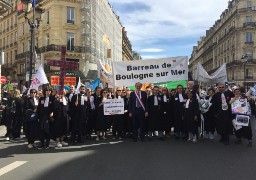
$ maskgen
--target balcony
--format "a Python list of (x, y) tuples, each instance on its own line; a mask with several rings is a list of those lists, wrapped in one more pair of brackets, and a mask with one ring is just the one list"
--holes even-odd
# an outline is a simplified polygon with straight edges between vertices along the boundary
[(67, 20), (67, 23), (70, 24), (74, 24), (74, 20)]
[[(228, 63), (227, 62), (227, 67), (229, 67), (238, 65), (242, 65), (245, 63), (241, 60), (236, 60), (232, 61)], [(255, 64), (256, 64), (256, 59), (251, 59), (247, 61), (246, 64), (246, 65)]]
[[(45, 46), (37, 49), (36, 52), (39, 53), (43, 53), (51, 51), (56, 51), (60, 52), (61, 48), (61, 45), (47, 45), (49, 46)], [(67, 52), (82, 53), (83, 51), (83, 47), (81, 46), (74, 46), (72, 49), (74, 50), (67, 50)], [(17, 60), (22, 59), (26, 57), (26, 55), (30, 53), (28, 50), (27, 52), (26, 52), (16, 55), (16, 58)]]
[(245, 42), (245, 44), (249, 45), (253, 45), (255, 43), (252, 41), (247, 41), (249, 42)]
[(244, 28), (249, 27), (255, 27), (256, 25), (256, 23), (254, 22), (245, 22), (247, 23), (243, 23), (243, 26)]
[(244, 77), (246, 78), (245, 79), (249, 80), (252, 79), (253, 79), (253, 75), (248, 75)]
[(11, 0), (0, 0), (0, 13), (1, 15), (5, 13), (10, 9), (11, 9)]
[(251, 6), (253, 7), (242, 8), (238, 10), (238, 12), (243, 13), (247, 12), (256, 11), (256, 6)]

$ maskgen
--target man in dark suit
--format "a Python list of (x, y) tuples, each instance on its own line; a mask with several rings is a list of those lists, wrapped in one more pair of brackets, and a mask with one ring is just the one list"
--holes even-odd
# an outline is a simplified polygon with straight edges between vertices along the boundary
[(141, 91), (142, 84), (139, 82), (138, 82), (135, 84), (136, 90), (130, 94), (129, 109), (129, 116), (132, 117), (133, 121), (133, 137), (135, 142), (137, 141), (138, 135), (138, 130), (140, 127), (140, 137), (142, 142), (146, 141), (145, 140), (145, 117), (149, 116), (148, 115), (147, 95), (148, 94), (144, 91)]

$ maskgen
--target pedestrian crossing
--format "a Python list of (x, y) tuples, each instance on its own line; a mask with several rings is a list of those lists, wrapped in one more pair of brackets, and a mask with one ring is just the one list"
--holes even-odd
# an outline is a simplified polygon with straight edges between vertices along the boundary
[(21, 166), (26, 163), (28, 162), (26, 161), (16, 161), (0, 169), (0, 177), (5, 174)]

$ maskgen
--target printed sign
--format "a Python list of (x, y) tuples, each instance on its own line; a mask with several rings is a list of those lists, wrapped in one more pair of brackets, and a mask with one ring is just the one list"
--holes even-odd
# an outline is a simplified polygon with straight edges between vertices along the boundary
[(120, 87), (125, 86), (129, 86), (133, 85), (137, 82), (141, 82), (143, 84), (148, 83), (167, 82), (171, 81), (188, 80), (188, 58), (184, 56), (180, 56), (182, 57), (177, 57), (161, 59), (152, 60), (130, 61), (129, 62), (123, 61), (117, 61), (113, 62), (113, 67), (114, 81), (115, 85)]
[(250, 117), (245, 115), (237, 115), (236, 118), (236, 125), (239, 126), (248, 126), (249, 124)]
[(251, 111), (249, 103), (246, 98), (238, 98), (240, 99), (236, 100), (231, 104), (232, 114), (250, 115), (251, 115)]
[[(75, 87), (76, 83), (76, 77), (65, 77), (64, 81), (64, 85), (67, 86), (74, 85)], [(59, 76), (51, 76), (51, 85), (54, 86), (58, 86), (59, 84), (59, 80), (60, 82)]]
[(105, 100), (104, 101), (104, 115), (109, 115), (124, 114), (124, 100), (122, 99), (107, 99)]

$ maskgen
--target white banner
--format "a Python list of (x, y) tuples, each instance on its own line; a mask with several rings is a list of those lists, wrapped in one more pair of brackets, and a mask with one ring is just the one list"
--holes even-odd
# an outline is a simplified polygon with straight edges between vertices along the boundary
[(151, 60), (147, 60), (121, 61), (117, 61), (113, 62), (113, 68), (114, 80), (115, 86), (129, 86), (133, 85), (137, 82), (141, 82), (142, 84), (147, 83), (167, 82), (171, 81), (188, 80), (188, 58), (185, 56), (178, 57), (174, 57), (161, 59)]
[(100, 80), (101, 78), (104, 82), (108, 83), (108, 88), (114, 88), (114, 84), (113, 75), (111, 73), (107, 72), (102, 62), (101, 61), (100, 59), (99, 61), (99, 65), (100, 71), (99, 69), (100, 75)]
[(48, 84), (49, 82), (44, 71), (43, 67), (41, 65), (38, 69), (38, 70), (35, 75), (35, 77), (34, 77), (32, 82), (31, 83), (29, 90), (30, 93), (30, 89), (38, 89), (38, 87), (44, 84)]
[(104, 102), (104, 115), (109, 115), (124, 114), (124, 100), (122, 99), (106, 99)]
[(213, 73), (214, 74), (209, 75), (202, 65), (198, 63), (197, 65), (197, 69), (195, 75), (195, 80), (198, 81), (205, 83), (212, 84), (220, 83), (224, 83), (227, 82), (227, 75), (226, 68), (226, 64), (224, 64)]

